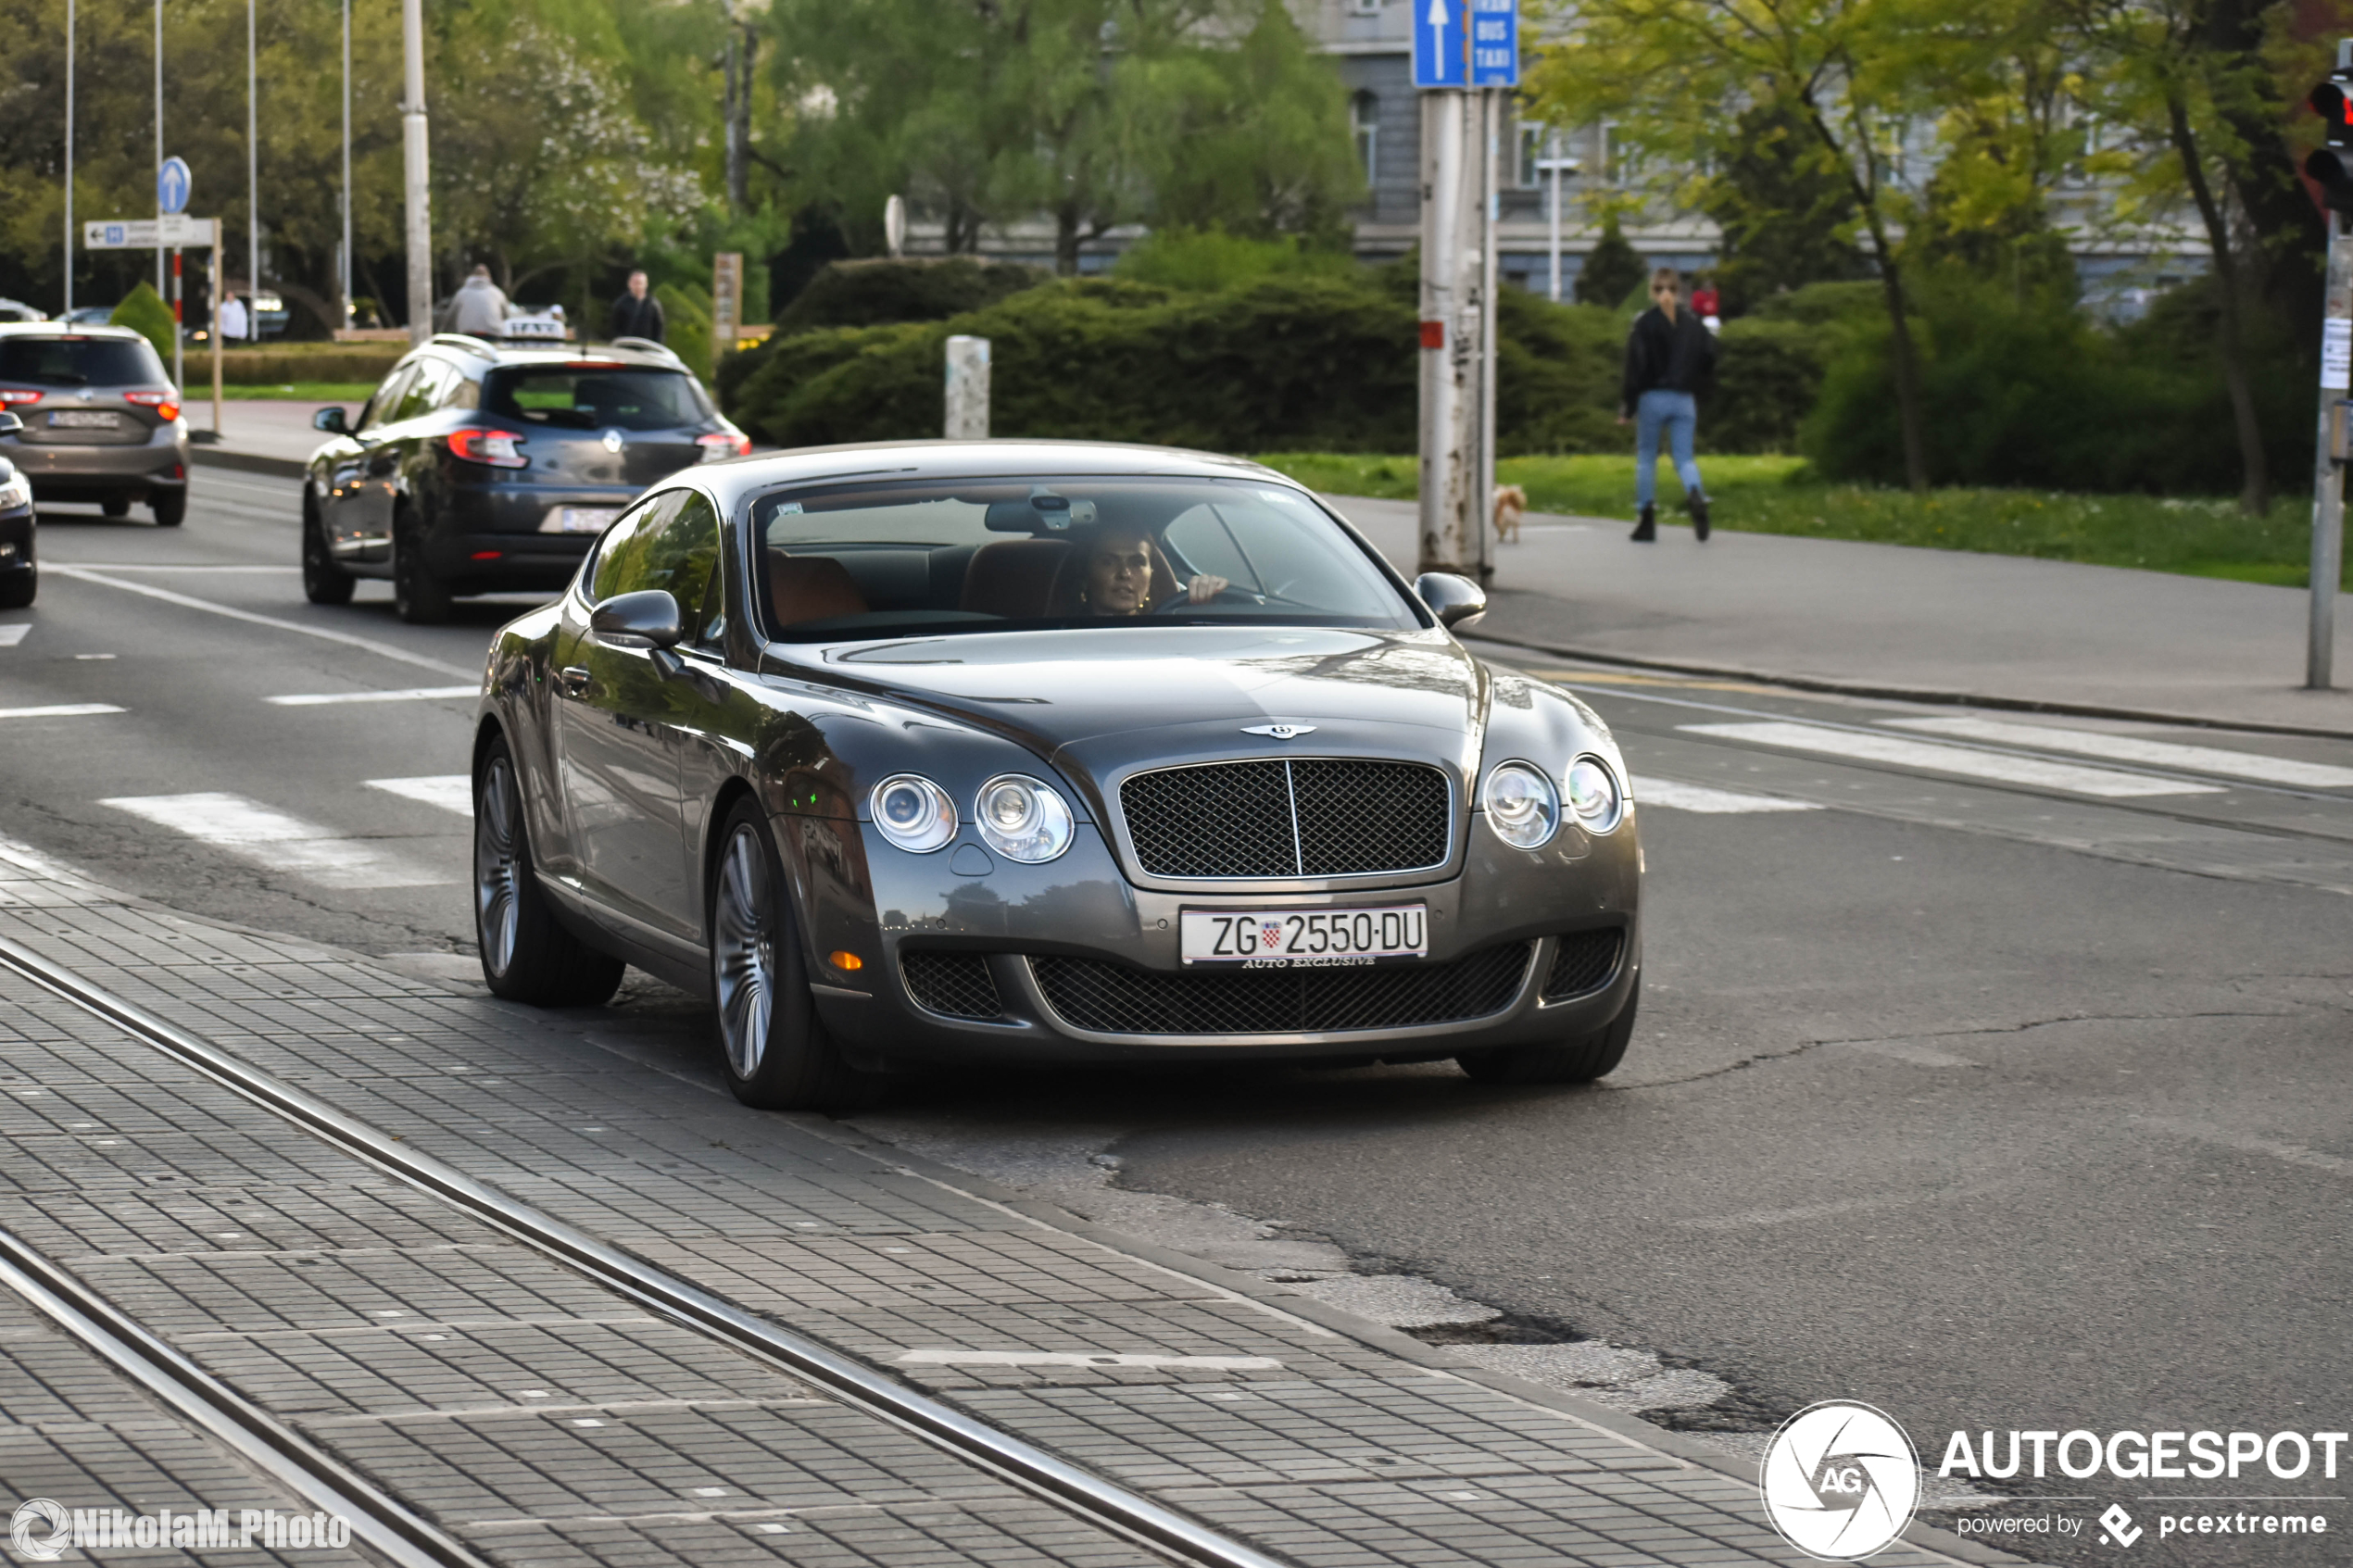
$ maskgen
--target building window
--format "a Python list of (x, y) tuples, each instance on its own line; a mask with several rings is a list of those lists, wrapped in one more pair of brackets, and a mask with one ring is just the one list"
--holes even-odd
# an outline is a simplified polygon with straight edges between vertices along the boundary
[(1377, 160), (1379, 117), (1379, 102), (1378, 95), (1368, 91), (1360, 91), (1352, 97), (1350, 114), (1352, 137), (1367, 186), (1375, 184), (1378, 179)]
[(1516, 166), (1513, 183), (1521, 188), (1535, 188), (1543, 182), (1543, 176), (1537, 165), (1545, 156), (1549, 128), (1541, 123), (1524, 123), (1518, 126)]

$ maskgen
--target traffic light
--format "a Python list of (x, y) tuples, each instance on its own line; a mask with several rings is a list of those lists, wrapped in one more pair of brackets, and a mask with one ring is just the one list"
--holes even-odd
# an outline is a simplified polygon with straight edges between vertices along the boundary
[(2308, 101), (2324, 123), (2325, 144), (2307, 156), (2305, 173), (2318, 185), (2327, 207), (2339, 212), (2353, 212), (2353, 72), (2342, 69), (2312, 91)]

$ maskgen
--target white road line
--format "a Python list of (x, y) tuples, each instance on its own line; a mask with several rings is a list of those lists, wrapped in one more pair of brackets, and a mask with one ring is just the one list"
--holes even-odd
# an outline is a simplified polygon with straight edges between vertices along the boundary
[(0, 709), (0, 720), (72, 717), (120, 713), (126, 711), (122, 707), (104, 704), (68, 704)]
[[(259, 565), (208, 565), (204, 564), (126, 562), (72, 562), (73, 566), (84, 571), (170, 572), (174, 574), (190, 573), (213, 573), (298, 575), (301, 570), (298, 566)], [(62, 570), (52, 563), (53, 569)]]
[(1730, 791), (1707, 786), (1637, 775), (1632, 782), (1632, 795), (1639, 808), (1661, 807), (1705, 814), (1725, 814), (1809, 811), (1823, 809), (1817, 803)]
[(477, 684), (345, 693), (284, 695), (266, 696), (263, 700), (271, 704), (283, 706), (315, 706), (363, 703), (471, 698), (480, 696), (481, 689)]
[(471, 819), (473, 813), (472, 781), (466, 774), (367, 780), (366, 787), (387, 792), (454, 812)]
[(290, 872), (331, 887), (361, 888), (425, 885), (456, 882), (457, 877), (411, 864), (380, 844), (338, 835), (333, 831), (243, 797), (223, 793), (199, 793), (171, 796), (107, 798), (99, 802), (214, 846), (269, 869)]
[(0, 647), (14, 646), (22, 641), (31, 629), (31, 624), (27, 622), (0, 625)]
[(2222, 786), (2158, 778), (2098, 768), (1888, 735), (1832, 729), (1791, 721), (1681, 725), (1679, 730), (1751, 744), (1788, 748), (1895, 766), (2116, 798), (2221, 792)]
[(52, 573), (148, 596), (165, 602), (282, 631), (349, 646), (392, 659), (459, 678), (472, 676), (476, 671), (372, 639), (299, 623), (175, 593), (170, 590), (107, 576), (92, 570), (71, 566), (53, 566), (48, 569)]
[(2312, 788), (2353, 788), (2353, 769), (2220, 748), (2105, 733), (2059, 728), (1972, 717), (1926, 717), (1881, 720), (1882, 724), (2001, 744), (2075, 753), (2117, 760)]

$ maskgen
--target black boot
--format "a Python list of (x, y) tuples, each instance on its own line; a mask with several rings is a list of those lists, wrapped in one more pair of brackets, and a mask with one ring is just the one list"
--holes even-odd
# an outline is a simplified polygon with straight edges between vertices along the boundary
[(1686, 496), (1686, 505), (1693, 522), (1694, 535), (1697, 540), (1705, 541), (1710, 535), (1709, 501), (1704, 493), (1694, 491)]
[(1646, 504), (1642, 508), (1637, 525), (1630, 534), (1630, 541), (1645, 543), (1655, 542), (1656, 537), (1655, 506)]

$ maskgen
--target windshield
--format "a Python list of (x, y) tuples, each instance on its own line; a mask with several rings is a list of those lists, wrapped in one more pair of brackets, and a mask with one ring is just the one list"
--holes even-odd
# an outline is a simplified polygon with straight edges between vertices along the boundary
[(754, 502), (763, 604), (772, 635), (786, 641), (829, 641), (925, 632), (1249, 622), (1409, 630), (1424, 622), (1366, 552), (1306, 495), (1254, 481), (1126, 477), (861, 484), (779, 492)]
[(141, 339), (9, 336), (0, 338), (0, 382), (44, 386), (145, 386), (168, 383), (163, 368), (152, 346)]
[(668, 430), (702, 424), (712, 417), (706, 398), (691, 374), (614, 364), (508, 368), (490, 370), (484, 377), (482, 405), (486, 412), (539, 425), (578, 429)]

